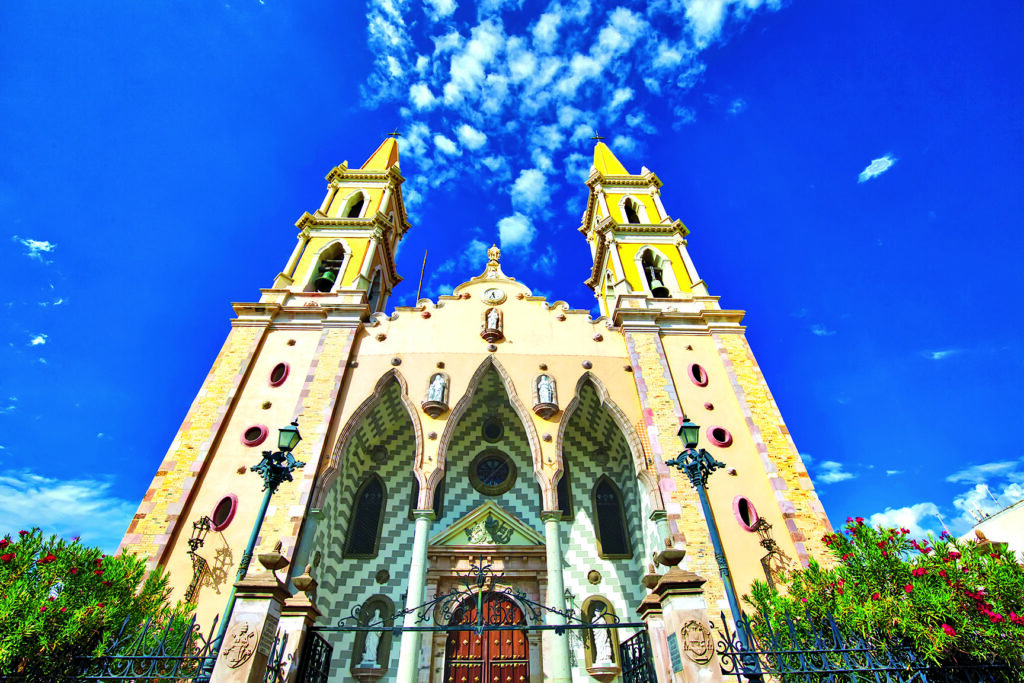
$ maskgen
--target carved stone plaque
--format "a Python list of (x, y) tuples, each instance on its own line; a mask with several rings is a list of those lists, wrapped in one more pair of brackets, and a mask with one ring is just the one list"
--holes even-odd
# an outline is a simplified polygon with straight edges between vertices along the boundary
[(710, 630), (703, 622), (696, 620), (690, 620), (684, 624), (680, 632), (680, 639), (682, 643), (682, 648), (687, 657), (699, 664), (707, 664), (714, 657), (714, 644)]
[(230, 627), (225, 636), (225, 645), (222, 656), (226, 658), (228, 666), (233, 669), (239, 668), (251, 658), (256, 649), (257, 633), (253, 624), (249, 622), (239, 622)]

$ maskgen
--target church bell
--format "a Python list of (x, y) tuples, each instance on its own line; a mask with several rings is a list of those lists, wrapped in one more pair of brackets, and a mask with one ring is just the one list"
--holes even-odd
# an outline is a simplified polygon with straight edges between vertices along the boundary
[(326, 293), (331, 291), (337, 278), (337, 273), (331, 270), (325, 270), (314, 282), (314, 286), (317, 292)]
[(653, 298), (668, 298), (670, 293), (668, 289), (660, 279), (661, 275), (660, 270), (656, 270), (651, 266), (647, 266), (650, 287)]

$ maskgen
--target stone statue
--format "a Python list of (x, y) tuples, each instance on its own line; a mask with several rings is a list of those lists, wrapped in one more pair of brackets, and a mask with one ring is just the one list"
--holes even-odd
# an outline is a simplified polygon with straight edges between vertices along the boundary
[[(595, 650), (593, 660), (593, 666), (613, 666), (613, 661), (611, 631), (610, 629), (593, 629), (593, 638)], [(591, 625), (606, 624), (604, 617), (606, 607), (603, 603), (596, 603), (594, 609), (591, 621)]]
[(486, 328), (489, 330), (500, 330), (500, 322), (498, 310), (497, 308), (489, 308), (486, 314)]
[(548, 375), (544, 374), (539, 377), (537, 388), (538, 392), (538, 399), (540, 403), (551, 404), (555, 403), (554, 389), (554, 385), (551, 379)]
[(445, 387), (446, 383), (444, 375), (439, 373), (432, 377), (428, 390), (427, 398), (429, 401), (444, 402)]
[[(381, 631), (367, 631), (365, 637), (363, 653), (358, 668), (379, 668), (377, 660), (378, 656), (378, 651), (381, 635)], [(366, 624), (372, 624), (378, 621), (379, 607), (375, 607), (373, 612), (367, 618)]]

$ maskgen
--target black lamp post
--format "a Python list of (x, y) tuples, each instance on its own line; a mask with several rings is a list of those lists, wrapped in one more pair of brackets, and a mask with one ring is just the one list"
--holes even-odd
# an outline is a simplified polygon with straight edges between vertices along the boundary
[(707, 482), (710, 475), (716, 470), (725, 466), (704, 449), (696, 449), (699, 439), (700, 427), (684, 416), (684, 421), (677, 432), (686, 447), (677, 457), (664, 463), (685, 472), (690, 481), (691, 485), (697, 492), (708, 527), (715, 557), (731, 612), (737, 627), (736, 632), (742, 649), (750, 653), (742, 659), (747, 668), (747, 676), (754, 672), (759, 672), (742, 619), (738, 598), (731, 577), (716, 521), (707, 495)]
[[(245, 578), (252, 558), (255, 547), (271, 498), (281, 483), (294, 480), (291, 474), (295, 469), (304, 467), (305, 463), (296, 460), (291, 452), (301, 440), (297, 419), (289, 425), (279, 429), (278, 452), (266, 451), (262, 453), (262, 461), (249, 469), (262, 475), (264, 483), (264, 494), (256, 520), (246, 547), (242, 555), (236, 577), (236, 582)], [(232, 586), (228, 602), (215, 639), (216, 648), (221, 646), (236, 601), (236, 589)]]

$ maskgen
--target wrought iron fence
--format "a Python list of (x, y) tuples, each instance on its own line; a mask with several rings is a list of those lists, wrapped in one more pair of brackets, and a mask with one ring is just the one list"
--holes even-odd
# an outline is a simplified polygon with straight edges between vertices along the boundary
[(333, 646), (316, 631), (310, 631), (307, 636), (303, 653), (300, 659), (297, 679), (298, 683), (326, 683), (330, 675), (333, 652)]
[(649, 638), (647, 630), (642, 630), (621, 643), (619, 648), (621, 657), (622, 667), (621, 675), (623, 683), (646, 683), (656, 681), (656, 676), (653, 663)]
[[(766, 621), (752, 622), (746, 617), (732, 624), (722, 614), (716, 648), (723, 675), (753, 681), (771, 680), (783, 683), (954, 683), (983, 683), (1009, 681), (1010, 668), (1003, 663), (951, 661), (937, 665), (924, 660), (911, 648), (882, 636), (868, 638), (843, 628), (831, 614), (819, 619), (808, 613), (801, 617), (794, 617), (786, 613), (781, 628)], [(741, 627), (753, 648), (743, 648), (737, 632)]]

